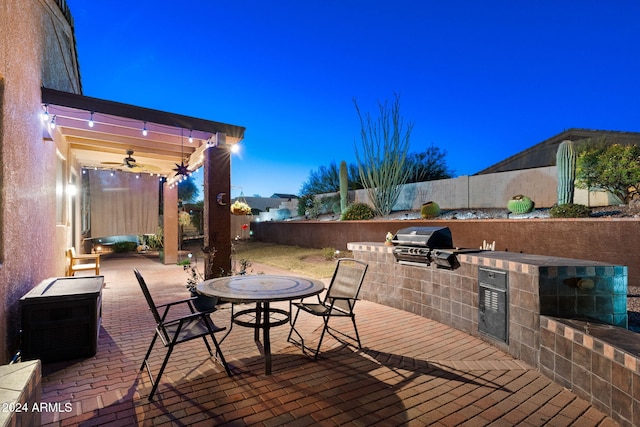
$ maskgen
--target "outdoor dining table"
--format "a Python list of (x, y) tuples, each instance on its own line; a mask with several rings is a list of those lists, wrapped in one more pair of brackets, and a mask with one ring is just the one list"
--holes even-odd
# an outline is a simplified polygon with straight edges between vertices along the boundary
[[(265, 375), (271, 375), (271, 357), (270, 328), (288, 323), (290, 319), (290, 311), (270, 307), (271, 302), (296, 300), (320, 294), (325, 288), (324, 283), (319, 280), (304, 277), (277, 275), (240, 275), (217, 278), (204, 281), (197, 285), (198, 292), (204, 295), (216, 297), (223, 301), (232, 302), (231, 326), (229, 330), (220, 342), (221, 343), (231, 331), (234, 324), (255, 329), (254, 336), (255, 341), (259, 342), (259, 330), (262, 328), (265, 365)], [(241, 310), (234, 314), (233, 305), (237, 303), (256, 303), (256, 308)]]

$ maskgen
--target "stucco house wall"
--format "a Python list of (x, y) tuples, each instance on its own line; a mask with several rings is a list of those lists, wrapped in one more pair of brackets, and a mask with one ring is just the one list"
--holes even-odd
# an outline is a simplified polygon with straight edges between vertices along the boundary
[[(65, 157), (67, 150), (49, 139), (44, 139), (41, 118), (41, 87), (46, 86), (57, 89), (75, 92), (81, 90), (71, 25), (63, 13), (64, 0), (2, 0), (0, 6), (0, 364), (7, 362), (18, 347), (19, 316), (19, 298), (46, 277), (63, 274), (64, 259), (59, 253), (59, 248), (64, 247), (68, 233), (66, 221), (56, 224), (56, 159)], [(70, 159), (65, 159), (64, 166), (70, 166)]]

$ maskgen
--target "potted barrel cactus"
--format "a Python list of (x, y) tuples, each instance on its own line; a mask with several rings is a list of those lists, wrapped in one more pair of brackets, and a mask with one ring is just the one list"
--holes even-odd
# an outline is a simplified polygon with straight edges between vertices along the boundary
[(524, 214), (532, 211), (534, 207), (534, 202), (528, 197), (524, 195), (520, 194), (513, 197), (509, 200), (507, 204), (507, 208), (511, 213), (516, 214)]
[(440, 208), (439, 206), (436, 202), (430, 201), (423, 204), (420, 211), (421, 213), (421, 217), (426, 219), (430, 218), (434, 218), (440, 215)]

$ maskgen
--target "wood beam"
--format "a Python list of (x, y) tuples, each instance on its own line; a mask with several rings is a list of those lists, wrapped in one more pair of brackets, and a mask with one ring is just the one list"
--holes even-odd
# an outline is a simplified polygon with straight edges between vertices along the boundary
[(215, 257), (207, 263), (205, 270), (207, 279), (231, 273), (231, 253), (230, 180), (230, 153), (226, 144), (204, 150), (204, 243), (205, 247), (216, 249)]

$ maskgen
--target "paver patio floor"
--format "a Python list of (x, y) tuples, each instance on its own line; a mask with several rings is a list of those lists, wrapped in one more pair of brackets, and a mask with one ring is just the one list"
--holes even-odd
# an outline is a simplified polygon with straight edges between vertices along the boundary
[[(272, 329), (273, 375), (266, 377), (259, 344), (253, 341), (253, 330), (236, 325), (221, 347), (234, 375), (229, 378), (219, 364), (210, 357), (202, 341), (196, 340), (178, 346), (172, 355), (153, 402), (147, 400), (151, 385), (146, 373), (138, 370), (152, 336), (154, 324), (132, 270), (139, 268), (158, 304), (188, 296), (184, 286), (186, 275), (181, 266), (160, 264), (158, 260), (142, 255), (130, 255), (125, 257), (105, 257), (102, 263), (105, 286), (103, 292), (103, 315), (97, 354), (87, 359), (45, 364), (43, 368), (43, 401), (53, 403), (71, 403), (72, 411), (42, 413), (43, 425), (59, 426), (134, 425), (324, 426), (348, 425), (361, 426), (485, 426), (573, 426), (616, 426), (615, 422), (586, 402), (525, 364), (481, 340), (434, 321), (405, 312), (362, 300), (356, 307), (356, 318), (363, 346), (361, 351), (342, 344), (330, 337), (324, 342), (320, 359), (315, 361), (303, 355), (299, 349), (286, 341), (289, 327), (282, 326)], [(304, 336), (313, 341), (319, 338), (321, 320), (306, 315), (299, 323)], [(211, 316), (219, 326), (229, 326), (230, 308), (224, 305)], [(150, 361), (152, 368), (159, 369), (165, 349), (157, 343)], [(253, 271), (267, 273), (280, 272), (267, 267), (254, 265)]]

